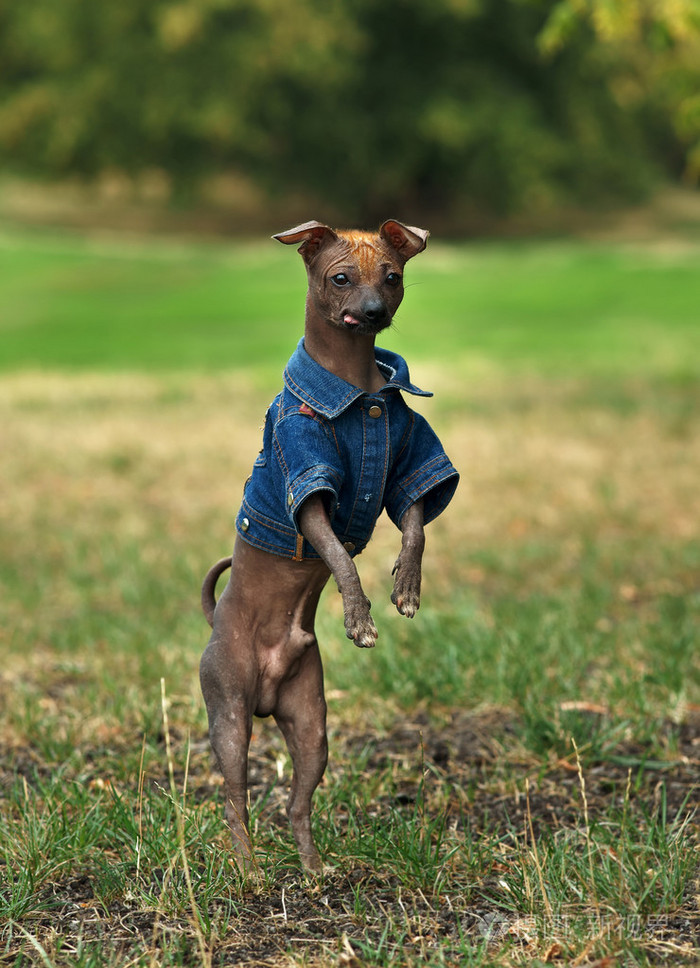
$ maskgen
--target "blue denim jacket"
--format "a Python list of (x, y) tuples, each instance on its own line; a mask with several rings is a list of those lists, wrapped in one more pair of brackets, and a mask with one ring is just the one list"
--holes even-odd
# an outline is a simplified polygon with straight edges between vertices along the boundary
[(315, 492), (324, 492), (334, 532), (353, 557), (365, 548), (383, 508), (397, 526), (408, 507), (423, 497), (426, 524), (442, 512), (454, 495), (459, 475), (443, 451), (441, 443), (424, 418), (406, 406), (400, 391), (422, 396), (433, 396), (410, 383), (406, 362), (394, 352), (375, 348), (377, 366), (386, 376), (386, 384), (379, 393), (370, 394), (329, 373), (307, 354), (301, 339), (284, 372), (284, 387), (266, 413), (262, 448), (244, 490), (243, 501), (236, 520), (237, 531), (245, 541), (268, 552), (297, 560), (320, 557), (299, 532), (297, 516), (303, 501)]

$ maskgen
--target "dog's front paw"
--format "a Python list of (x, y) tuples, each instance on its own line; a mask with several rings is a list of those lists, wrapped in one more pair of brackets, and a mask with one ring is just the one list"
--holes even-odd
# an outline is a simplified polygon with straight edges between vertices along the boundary
[(395, 578), (394, 588), (390, 599), (401, 615), (412, 619), (420, 606), (421, 569), (408, 567), (398, 559), (394, 568)]
[(371, 648), (375, 646), (378, 633), (370, 613), (370, 601), (365, 599), (366, 605), (347, 608), (345, 614), (345, 628), (347, 637), (352, 640), (358, 648)]

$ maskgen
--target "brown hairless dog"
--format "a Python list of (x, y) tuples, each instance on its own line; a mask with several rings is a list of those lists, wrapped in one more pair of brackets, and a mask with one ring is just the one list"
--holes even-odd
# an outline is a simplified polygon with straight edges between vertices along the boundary
[[(298, 244), (309, 275), (304, 337), (285, 369), (283, 389), (267, 412), (262, 449), (244, 491), (233, 555), (211, 568), (202, 587), (202, 607), (213, 631), (199, 670), (208, 715), (210, 740), (224, 778), (225, 811), (239, 868), (246, 870), (253, 861), (247, 810), (247, 761), (253, 716), (273, 715), (284, 736), (294, 765), (287, 811), (302, 863), (313, 871), (322, 864), (310, 831), (311, 798), (327, 764), (326, 712), (321, 659), (313, 624), (319, 597), (331, 573), (342, 595), (346, 634), (359, 647), (373, 647), (378, 634), (352, 558), (366, 546), (378, 515), (384, 508), (402, 532), (391, 599), (401, 614), (412, 618), (419, 607), (425, 524), (443, 510), (453, 495), (459, 477), (426, 421), (407, 407), (400, 391), (428, 396), (410, 382), (406, 365), (399, 355), (375, 347), (375, 335), (389, 326), (403, 296), (403, 272), (406, 261), (425, 248), (428, 232), (390, 220), (377, 233), (339, 232), (314, 221), (274, 236), (284, 244)], [(214, 595), (217, 578), (230, 566), (230, 578), (217, 604)]]

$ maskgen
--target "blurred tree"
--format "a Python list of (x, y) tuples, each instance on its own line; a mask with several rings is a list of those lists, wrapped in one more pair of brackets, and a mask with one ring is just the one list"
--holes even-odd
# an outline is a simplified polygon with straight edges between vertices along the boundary
[(256, 128), (254, 106), (278, 75), (308, 83), (315, 63), (321, 72), (334, 69), (331, 60), (345, 18), (334, 13), (335, 7), (315, 0), (298, 0), (293, 6), (280, 0), (121, 0), (117, 5), (109, 0), (33, 0), (31, 4), (0, 0), (0, 144), (5, 162), (48, 173), (78, 172), (91, 175), (110, 165), (131, 173), (152, 165), (165, 167), (178, 180), (184, 181), (225, 164), (259, 161), (268, 147), (269, 133)]
[(639, 196), (661, 168), (678, 169), (684, 144), (691, 149), (685, 171), (697, 171), (700, 160), (692, 141), (698, 125), (697, 64), (686, 51), (697, 50), (696, 0), (396, 0), (391, 6), (368, 0), (159, 0), (34, 0), (30, 3), (0, 0), (0, 166), (53, 176), (74, 173), (89, 177), (111, 169), (133, 176), (150, 169), (163, 170), (178, 190), (189, 189), (208, 174), (235, 169), (262, 184), (271, 195), (299, 193), (348, 218), (373, 221), (391, 212), (449, 212), (458, 225), (478, 212), (534, 211), (577, 200), (596, 201)]
[(315, 122), (330, 134), (322, 147), (327, 161), (315, 178), (325, 178), (350, 200), (359, 196), (369, 211), (377, 214), (400, 204), (442, 211), (462, 210), (465, 216), (482, 211), (509, 212), (555, 206), (568, 198), (636, 196), (649, 181), (652, 167), (639, 120), (620, 107), (608, 91), (606, 66), (596, 55), (594, 41), (585, 38), (566, 46), (556, 58), (546, 61), (539, 53), (536, 40), (544, 23), (543, 11), (518, 0), (397, 0), (391, 5), (378, 5), (371, 0), (355, 0), (356, 23), (364, 39), (359, 67), (350, 78), (343, 101), (343, 123), (330, 127), (323, 118)]
[(550, 56), (576, 40), (583, 31), (592, 30), (600, 47), (616, 67), (611, 73), (612, 90), (620, 103), (653, 108), (670, 116), (684, 157), (686, 179), (696, 185), (700, 180), (700, 0), (561, 0), (553, 5), (539, 39), (541, 50)]

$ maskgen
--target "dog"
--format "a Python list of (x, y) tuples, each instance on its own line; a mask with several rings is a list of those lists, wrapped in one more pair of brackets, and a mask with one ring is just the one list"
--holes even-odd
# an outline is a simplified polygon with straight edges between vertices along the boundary
[[(213, 632), (200, 662), (200, 681), (208, 715), (210, 742), (224, 779), (225, 816), (231, 831), (235, 860), (243, 872), (255, 863), (248, 827), (247, 762), (253, 717), (273, 715), (285, 739), (294, 768), (286, 811), (303, 866), (314, 872), (323, 868), (313, 840), (310, 821), (312, 796), (325, 771), (328, 753), (322, 663), (313, 625), (319, 597), (332, 573), (342, 597), (346, 635), (360, 648), (373, 648), (378, 634), (353, 560), (367, 545), (380, 512), (385, 509), (402, 534), (391, 599), (402, 616), (413, 617), (419, 607), (425, 524), (442, 512), (454, 494), (459, 476), (426, 420), (407, 406), (401, 393), (431, 396), (412, 384), (402, 357), (375, 346), (376, 335), (389, 326), (402, 299), (405, 263), (425, 248), (429, 232), (388, 219), (377, 233), (335, 230), (314, 220), (274, 236), (280, 243), (298, 245), (308, 275), (304, 335), (284, 370), (284, 388), (267, 410), (261, 450), (246, 485), (237, 519), (234, 552), (211, 568), (202, 586), (202, 608)], [(217, 578), (230, 567), (230, 578), (217, 603), (214, 597)]]

